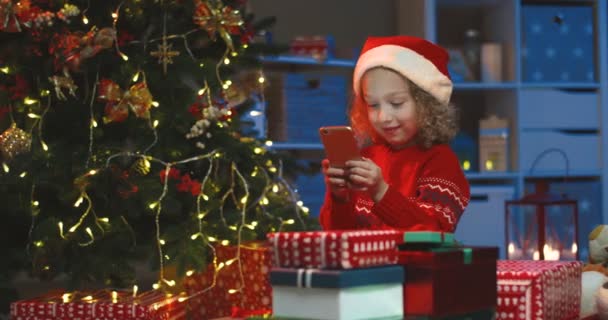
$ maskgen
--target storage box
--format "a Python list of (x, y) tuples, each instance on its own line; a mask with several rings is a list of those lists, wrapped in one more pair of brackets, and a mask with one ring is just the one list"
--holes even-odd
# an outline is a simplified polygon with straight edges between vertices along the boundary
[(466, 246), (490, 246), (499, 248), (499, 255), (503, 260), (506, 256), (505, 239), (505, 201), (512, 200), (515, 193), (514, 186), (471, 186), (471, 196), (469, 204), (465, 210), (458, 223), (455, 233), (456, 240)]
[(497, 319), (522, 320), (534, 319), (539, 320), (555, 320), (578, 319), (580, 308), (582, 263), (578, 261), (565, 262), (561, 261), (502, 260), (498, 260), (497, 265), (497, 282), (498, 286)]
[(496, 171), (508, 171), (508, 154), (509, 125), (507, 119), (502, 119), (495, 116), (491, 116), (480, 121), (479, 130), (479, 164), (481, 172)]
[(599, 128), (600, 118), (599, 95), (593, 91), (546, 89), (526, 89), (520, 91), (520, 124), (523, 129), (563, 129), (578, 130), (582, 129), (591, 130)]
[(496, 307), (496, 262), (498, 255), (498, 249), (491, 247), (475, 247), (471, 248), (438, 248), (425, 251), (399, 251), (399, 263), (405, 267), (407, 277), (404, 286), (404, 315), (409, 316), (428, 316), (439, 317), (461, 315), (485, 309), (490, 309)]
[(33, 319), (74, 320), (121, 319), (125, 320), (138, 319), (156, 320), (183, 319), (187, 313), (186, 302), (181, 301), (179, 296), (169, 296), (158, 290), (145, 292), (134, 297), (131, 292), (122, 291), (100, 290), (93, 292), (79, 292), (52, 294), (32, 299), (18, 301), (11, 304), (10, 309), (11, 319), (18, 320)]
[(535, 160), (545, 151), (551, 149), (555, 149), (563, 152), (567, 158), (559, 152), (550, 152), (543, 155), (534, 168), (534, 172), (545, 171), (551, 171), (559, 173), (565, 177), (570, 173), (565, 171), (568, 163), (569, 170), (588, 171), (601, 169), (599, 149), (600, 151), (600, 141), (597, 133), (592, 133), (554, 130), (552, 131), (522, 131), (520, 138), (520, 146), (521, 157), (520, 170), (528, 174)]
[(273, 251), (273, 265), (278, 267), (336, 269), (348, 269), (393, 264), (397, 262), (396, 249), (397, 245), (403, 242), (404, 232), (393, 230), (376, 230), (372, 231), (323, 231), (301, 232), (287, 232), (269, 233), (268, 238)]
[(271, 272), (270, 278), (273, 286), (273, 314), (278, 318), (320, 319), (335, 320), (346, 319), (350, 320), (363, 319), (403, 319), (403, 291), (404, 271), (402, 266), (381, 267), (346, 270), (326, 270), (274, 268)]
[(296, 143), (320, 143), (318, 130), (321, 126), (334, 125), (347, 125), (347, 96), (348, 88), (345, 76), (310, 73), (288, 73), (283, 75), (273, 74), (269, 76), (269, 84), (267, 88), (266, 97), (268, 102), (267, 115), (267, 124), (268, 136), (269, 140)]
[(521, 9), (522, 25), (522, 79), (526, 82), (596, 82), (596, 55), (594, 45), (595, 41), (594, 8), (591, 4), (567, 5), (546, 4), (548, 5), (524, 4)]

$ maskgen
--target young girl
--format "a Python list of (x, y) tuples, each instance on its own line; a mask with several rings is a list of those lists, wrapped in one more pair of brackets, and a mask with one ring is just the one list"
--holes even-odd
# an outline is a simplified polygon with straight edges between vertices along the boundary
[(362, 150), (362, 160), (349, 161), (345, 169), (331, 168), (327, 159), (322, 162), (327, 188), (325, 201), (320, 213), (320, 223), (325, 230), (340, 229), (383, 229), (422, 230), (453, 232), (461, 215), (469, 202), (470, 194), (469, 186), (456, 156), (447, 144), (457, 131), (454, 108), (449, 103), (452, 90), (452, 84), (447, 70), (448, 54), (444, 49), (420, 38), (404, 36), (389, 37), (370, 37), (366, 42), (355, 68), (353, 79), (355, 98), (350, 114), (351, 125), (360, 141), (370, 141), (371, 145)]

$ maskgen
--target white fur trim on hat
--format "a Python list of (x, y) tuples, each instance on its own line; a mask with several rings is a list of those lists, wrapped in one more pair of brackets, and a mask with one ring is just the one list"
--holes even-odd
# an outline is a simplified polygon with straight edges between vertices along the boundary
[(440, 102), (444, 104), (450, 103), (449, 102), (452, 91), (452, 83), (450, 79), (440, 71), (437, 68), (433, 63), (422, 55), (408, 48), (396, 45), (383, 45), (370, 49), (361, 55), (355, 67), (353, 78), (353, 87), (355, 94), (359, 95), (361, 78), (366, 71), (375, 67), (384, 67), (392, 69), (400, 73), (418, 86), (432, 95)]

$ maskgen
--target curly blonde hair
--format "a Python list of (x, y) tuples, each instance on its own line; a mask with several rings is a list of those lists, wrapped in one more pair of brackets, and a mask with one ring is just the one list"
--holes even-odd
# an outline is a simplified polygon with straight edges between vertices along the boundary
[[(458, 130), (458, 116), (456, 108), (450, 104), (442, 104), (430, 94), (402, 75), (398, 72), (392, 69), (384, 67), (376, 67), (366, 71), (366, 73), (374, 69), (384, 69), (394, 72), (404, 79), (409, 85), (411, 95), (415, 101), (418, 131), (414, 139), (417, 145), (425, 148), (429, 148), (434, 145), (449, 143), (454, 137)], [(349, 114), (351, 125), (358, 139), (363, 146), (372, 143), (381, 143), (383, 140), (372, 126), (368, 116), (368, 106), (364, 99), (362, 94), (353, 96)]]

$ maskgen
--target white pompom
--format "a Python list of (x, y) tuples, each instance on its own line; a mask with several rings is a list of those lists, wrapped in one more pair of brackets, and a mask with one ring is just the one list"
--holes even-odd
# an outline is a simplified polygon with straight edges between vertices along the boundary
[[(608, 278), (603, 274), (599, 272), (592, 272), (595, 273), (599, 273), (603, 278), (597, 275), (592, 276), (595, 279), (588, 279), (591, 283), (589, 288), (590, 292), (593, 288), (594, 285), (599, 287), (593, 291), (595, 297), (596, 309), (599, 319), (608, 320)], [(583, 275), (588, 273), (590, 272), (584, 272)], [(599, 281), (599, 286), (597, 285)], [(585, 290), (585, 288), (582, 289)]]
[(602, 289), (602, 285), (608, 281), (608, 278), (603, 273), (595, 271), (586, 271), (582, 273), (582, 288), (581, 301), (580, 318), (587, 317), (598, 313), (600, 306), (600, 300), (603, 300), (602, 305), (604, 312), (608, 312), (608, 289)]

